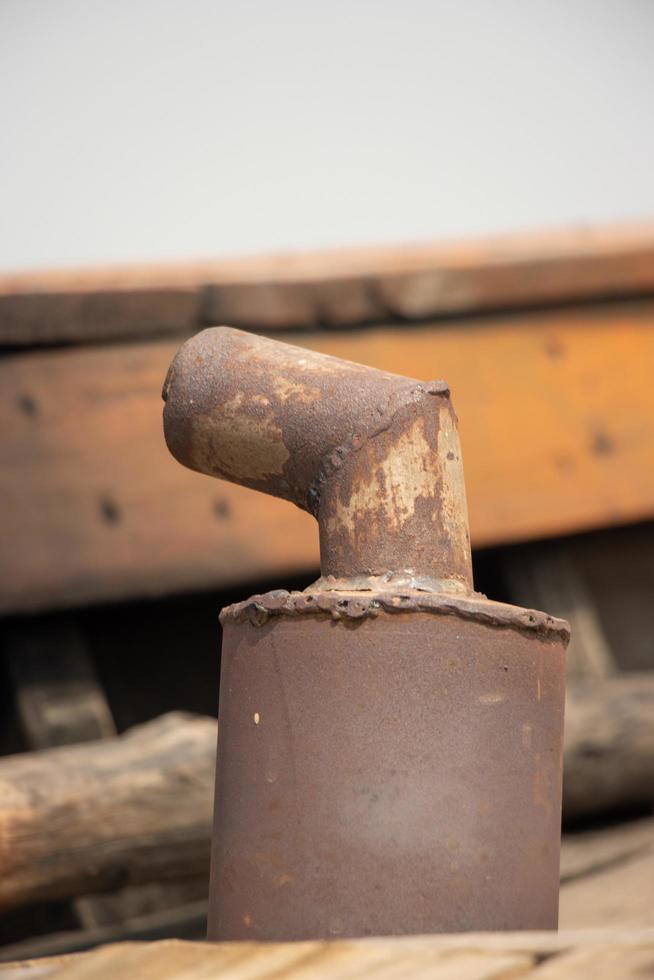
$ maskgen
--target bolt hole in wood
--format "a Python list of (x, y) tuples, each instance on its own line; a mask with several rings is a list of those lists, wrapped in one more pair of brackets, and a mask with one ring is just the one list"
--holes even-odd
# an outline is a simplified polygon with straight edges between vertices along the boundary
[(615, 450), (615, 446), (613, 440), (602, 430), (596, 432), (592, 440), (591, 447), (594, 454), (598, 456), (609, 456), (613, 454)]
[(216, 499), (213, 504), (213, 512), (216, 518), (220, 520), (227, 520), (231, 515), (231, 508), (227, 501), (223, 499)]
[(122, 518), (122, 511), (118, 504), (110, 497), (104, 497), (100, 499), (99, 508), (101, 518), (107, 525), (114, 526), (119, 524)]
[(36, 417), (39, 413), (38, 405), (34, 398), (28, 394), (21, 394), (17, 399), (17, 405), (19, 410), (25, 415), (29, 417)]
[(557, 338), (552, 338), (545, 344), (545, 349), (548, 356), (551, 360), (558, 360), (564, 357), (566, 353), (564, 344)]

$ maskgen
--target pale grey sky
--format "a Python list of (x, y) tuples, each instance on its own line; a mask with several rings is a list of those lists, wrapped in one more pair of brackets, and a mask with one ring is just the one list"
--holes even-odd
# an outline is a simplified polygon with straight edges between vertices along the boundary
[(227, 0), (0, 0), (0, 269), (196, 257), (298, 248), (437, 239), (521, 229), (654, 217), (654, 2), (643, 0)]

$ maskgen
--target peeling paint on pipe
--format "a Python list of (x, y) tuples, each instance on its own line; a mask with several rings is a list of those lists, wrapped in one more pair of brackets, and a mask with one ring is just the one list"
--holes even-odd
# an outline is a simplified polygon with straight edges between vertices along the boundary
[(432, 591), (468, 591), (472, 586), (470, 548), (460, 448), (449, 391), (445, 383), (412, 380), (225, 327), (206, 330), (187, 341), (173, 361), (164, 387), (166, 440), (173, 455), (189, 468), (287, 499), (316, 516), (319, 520), (323, 584), (349, 585), (373, 577), (378, 588), (384, 576)]

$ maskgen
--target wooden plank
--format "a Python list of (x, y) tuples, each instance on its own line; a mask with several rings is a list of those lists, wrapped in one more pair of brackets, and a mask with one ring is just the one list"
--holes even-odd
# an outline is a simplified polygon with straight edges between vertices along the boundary
[[(13, 682), (17, 711), (28, 746), (34, 750), (113, 737), (117, 734), (114, 721), (105, 693), (98, 680), (82, 629), (72, 615), (13, 621), (2, 632), (8, 672)], [(93, 896), (74, 899), (72, 912), (83, 927), (95, 920)]]
[(69, 955), (50, 957), (17, 962), (0, 963), (0, 975), (3, 980), (44, 980), (46, 978), (52, 978), (55, 972), (73, 959), (74, 954)]
[[(257, 943), (191, 943), (172, 940), (149, 943), (127, 943), (112, 945), (62, 961), (46, 961), (46, 973), (32, 973), (35, 963), (0, 965), (2, 976), (45, 976), (59, 980), (112, 980), (116, 977), (149, 978), (164, 980), (183, 977), (189, 980), (218, 976), (224, 980), (271, 980), (282, 976), (302, 980), (373, 978), (428, 978), (432, 980), (503, 980), (576, 977), (620, 978), (625, 980), (649, 975), (654, 949), (654, 930), (635, 929), (627, 931), (603, 930), (599, 932), (477, 934), (471, 933), (452, 936), (391, 937), (323, 942)], [(568, 968), (576, 962), (576, 973)]]
[(571, 881), (562, 887), (560, 895), (560, 925), (562, 929), (641, 927), (654, 927), (654, 848), (631, 858), (588, 876)]
[(115, 724), (104, 691), (100, 685), (81, 629), (73, 617), (57, 617), (8, 623), (3, 631), (3, 646), (6, 654), (8, 672), (13, 681), (19, 717), (29, 748), (39, 749), (111, 737), (116, 734)]
[(585, 977), (595, 980), (639, 980), (652, 974), (654, 948), (646, 941), (641, 945), (628, 948), (606, 944), (597, 948), (575, 949), (559, 957), (553, 957), (534, 973), (534, 980), (580, 980)]
[(70, 962), (53, 976), (75, 978), (156, 977), (161, 980), (183, 977), (218, 977), (230, 980), (270, 980), (281, 977), (297, 977), (303, 980), (318, 980), (323, 977), (353, 980), (364, 975), (368, 977), (382, 976), (387, 980), (398, 977), (428, 978), (432, 980), (505, 980), (526, 976), (536, 957), (521, 951), (484, 950), (455, 948), (442, 952), (423, 942), (405, 942), (397, 949), (392, 941), (365, 945), (348, 942), (326, 943), (313, 942), (256, 944), (248, 943), (197, 944), (165, 941), (147, 946), (132, 944), (113, 945)]
[(596, 814), (654, 804), (654, 672), (618, 675), (605, 681), (567, 684), (566, 699), (565, 744), (563, 788), (563, 809), (566, 820), (585, 818)]
[(67, 954), (74, 954), (108, 943), (122, 943), (133, 941), (149, 941), (173, 938), (177, 939), (204, 940), (206, 933), (207, 899), (181, 905), (176, 904), (171, 908), (162, 908), (132, 917), (128, 920), (46, 935), (41, 935), (5, 946), (0, 947), (0, 979), (6, 980), (2, 967), (2, 962), (32, 960), (43, 957), (57, 957)]
[[(42, 749), (110, 738), (116, 736), (116, 728), (106, 695), (98, 679), (82, 628), (73, 615), (59, 615), (15, 620), (5, 624), (2, 635), (8, 673), (13, 682), (18, 714), (29, 749)], [(165, 911), (168, 916), (172, 907), (184, 905), (199, 897), (197, 880), (165, 886), (161, 882), (121, 889), (108, 895), (73, 896), (73, 912), (82, 928), (75, 935), (75, 942), (85, 944), (84, 948), (95, 945), (93, 937), (99, 927), (113, 927), (112, 939), (120, 938), (122, 928), (129, 936), (129, 922), (133, 919)], [(206, 899), (206, 882), (203, 876), (200, 883), (200, 896)], [(49, 940), (43, 936), (38, 940), (45, 945)]]
[[(180, 937), (180, 920), (188, 920), (191, 905), (202, 919), (201, 928), (195, 933), (200, 938), (205, 939), (208, 890), (208, 870), (205, 866), (202, 873), (190, 877), (139, 885), (100, 894), (80, 897), (75, 900), (77, 908), (82, 907), (85, 914), (80, 917), (81, 930), (73, 930), (77, 942), (87, 942), (89, 947), (97, 944), (95, 940), (88, 942), (83, 933), (100, 929), (113, 929), (114, 939), (132, 937), (138, 929), (138, 921), (147, 920), (151, 927), (158, 922), (164, 927), (158, 938)], [(175, 924), (170, 931), (166, 931), (160, 916)], [(48, 936), (42, 935), (34, 940), (47, 942), (53, 937), (52, 933)]]
[(601, 828), (572, 833), (564, 834), (562, 838), (560, 874), (562, 886), (600, 871), (609, 870), (632, 858), (654, 852), (654, 818), (648, 817), (635, 820), (631, 820)]
[[(0, 609), (16, 611), (227, 585), (312, 571), (319, 561), (314, 520), (290, 505), (184, 470), (168, 454), (161, 431), (161, 384), (178, 342), (30, 353), (4, 358), (0, 367)], [(600, 308), (495, 317), (462, 327), (456, 323), (424, 327), (299, 335), (304, 345), (418, 378), (446, 377), (459, 412), (473, 544), (479, 546), (517, 541), (650, 518), (654, 513), (654, 391), (650, 382), (654, 354), (654, 301)]]
[(182, 329), (193, 331), (210, 322), (222, 322), (266, 330), (298, 327), (348, 325), (397, 319), (423, 319), (444, 314), (522, 307), (579, 299), (638, 294), (654, 291), (654, 223), (590, 229), (576, 228), (533, 235), (522, 234), (478, 241), (313, 252), (194, 263), (18, 273), (0, 276), (0, 343), (15, 345), (157, 335)]
[(0, 911), (30, 904), (158, 881), (185, 880), (208, 873), (217, 726), (214, 719), (171, 713), (110, 740), (0, 758)]

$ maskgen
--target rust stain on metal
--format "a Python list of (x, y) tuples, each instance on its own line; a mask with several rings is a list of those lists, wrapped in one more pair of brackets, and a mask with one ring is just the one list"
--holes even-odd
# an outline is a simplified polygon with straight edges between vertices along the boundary
[[(196, 335), (183, 346), (170, 369), (164, 389), (166, 439), (173, 455), (190, 468), (289, 499), (318, 518), (321, 531), (322, 574), (340, 580), (407, 572), (436, 589), (471, 585), (470, 556), (460, 455), (447, 384), (440, 382), (422, 382), (378, 371), (227, 328), (215, 328)], [(447, 451), (439, 452), (439, 437)], [(451, 503), (458, 492), (458, 506)]]
[(284, 444), (282, 429), (275, 423), (269, 400), (262, 395), (253, 395), (247, 403), (241, 392), (223, 405), (221, 415), (207, 415), (199, 417), (194, 423), (193, 432), (195, 459), (204, 471), (212, 472), (218, 454), (221, 461), (221, 476), (237, 482), (246, 477), (259, 480), (282, 474), (290, 453)]
[(441, 497), (440, 519), (443, 534), (450, 543), (451, 552), (459, 554), (458, 563), (470, 550), (470, 539), (467, 521), (467, 510), (465, 486), (457, 426), (457, 421), (453, 408), (450, 402), (449, 410), (442, 415), (439, 433), (438, 452), (442, 470), (440, 487)]
[(493, 602), (473, 591), (464, 481), (456, 418), (447, 385), (396, 376), (226, 328), (215, 328), (194, 336), (178, 353), (164, 386), (166, 440), (175, 457), (191, 468), (288, 499), (318, 518), (322, 576), (304, 592), (276, 590), (224, 608), (215, 828), (212, 858), (209, 928), (210, 939), (295, 939), (446, 931), (555, 928), (557, 922), (564, 666), (569, 625), (544, 613)]
[(321, 389), (311, 385), (303, 384), (284, 378), (280, 378), (274, 384), (274, 390), (277, 396), (282, 403), (290, 401), (298, 401), (305, 404), (310, 404), (322, 398), (322, 393)]
[[(244, 939), (238, 911), (246, 908), (256, 919), (252, 935), (261, 940), (328, 937), (331, 920), (341, 918), (344, 935), (375, 935), (448, 931), (556, 928), (561, 786), (560, 781), (565, 645), (560, 635), (508, 628), (489, 629), (486, 622), (408, 609), (351, 620), (312, 615), (271, 615), (263, 624), (229, 617), (224, 621), (218, 774), (209, 922), (210, 939)], [(255, 699), (266, 719), (266, 741), (261, 740), (240, 706)], [(533, 692), (540, 652), (543, 656), (543, 698), (537, 703)], [(291, 874), (294, 880), (279, 889), (278, 876)], [(277, 859), (263, 864), (254, 857), (262, 852)], [(484, 704), (488, 692), (504, 697)], [(230, 891), (223, 872), (231, 866)], [(523, 739), (524, 726), (530, 727), (529, 745)], [(266, 779), (273, 764), (276, 782)], [(459, 842), (455, 854), (448, 842)]]
[(380, 508), (381, 500), (386, 511), (386, 520), (400, 531), (409, 518), (415, 514), (418, 497), (430, 497), (434, 489), (434, 476), (431, 464), (434, 458), (433, 450), (425, 438), (423, 419), (419, 418), (412, 423), (410, 430), (398, 437), (390, 453), (379, 462), (367, 479), (363, 477), (351, 489), (344, 502), (342, 493), (337, 497), (332, 513), (325, 518), (325, 527), (327, 534), (333, 534), (342, 528), (350, 534), (365, 521), (375, 517)]

